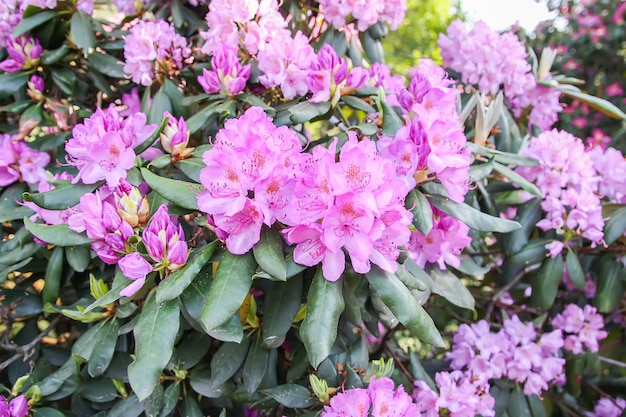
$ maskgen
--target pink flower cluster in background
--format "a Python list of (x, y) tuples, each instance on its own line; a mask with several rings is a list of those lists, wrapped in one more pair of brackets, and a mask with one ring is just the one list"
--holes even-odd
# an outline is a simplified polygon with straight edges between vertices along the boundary
[(47, 183), (49, 180), (45, 170), (50, 161), (50, 156), (46, 153), (30, 148), (25, 142), (7, 134), (0, 134), (0, 186), (7, 186), (19, 180), (32, 184)]
[(465, 24), (458, 19), (450, 24), (446, 34), (440, 34), (438, 42), (445, 65), (460, 74), (463, 83), (474, 85), (484, 94), (496, 94), (502, 89), (516, 117), (520, 117), (525, 109), (531, 107), (530, 122), (544, 129), (550, 128), (557, 120), (562, 107), (559, 103), (560, 92), (556, 89), (539, 86), (528, 62), (528, 54), (524, 46), (513, 32), (508, 32), (501, 34), (496, 33), (483, 21), (478, 22), (468, 32)]
[(626, 409), (626, 400), (619, 398), (614, 398), (602, 397), (596, 404), (594, 408), (593, 412), (587, 413), (587, 417), (620, 417), (624, 409)]
[(155, 22), (149, 21), (140, 21), (132, 27), (129, 34), (125, 37), (124, 52), (125, 61), (124, 70), (131, 78), (133, 82), (146, 86), (152, 83), (157, 73), (162, 72), (169, 78), (174, 73), (182, 68), (185, 60), (190, 57), (191, 51), (185, 38), (177, 34), (173, 26), (161, 19)]
[(595, 170), (591, 152), (586, 149), (582, 141), (567, 132), (554, 129), (532, 138), (529, 147), (520, 154), (539, 160), (539, 165), (534, 167), (518, 167), (517, 172), (538, 186), (544, 197), (541, 206), (547, 216), (536, 225), (543, 230), (554, 229), (561, 234), (565, 228), (574, 231), (596, 244), (602, 243), (604, 222), (598, 188), (601, 178)]
[(86, 184), (92, 184), (104, 179), (109, 187), (116, 187), (122, 179), (126, 178), (128, 170), (134, 166), (136, 156), (134, 148), (148, 139), (155, 129), (156, 125), (146, 125), (146, 115), (138, 112), (127, 118), (122, 118), (112, 105), (104, 112), (100, 108), (90, 117), (74, 127), (72, 131), (72, 137), (65, 143), (65, 149), (68, 155), (68, 162), (79, 170), (74, 182), (81, 181)]
[(0, 63), (0, 70), (10, 73), (24, 70), (28, 70), (37, 66), (43, 49), (38, 39), (30, 37), (29, 35), (24, 35), (17, 38), (8, 40), (7, 50), (9, 57)]
[(435, 375), (435, 380), (439, 393), (433, 390), (423, 381), (414, 381), (415, 389), (413, 393), (413, 397), (420, 412), (419, 416), (430, 417), (438, 417), (443, 414), (452, 417), (463, 417), (480, 415), (484, 417), (495, 417), (495, 400), (489, 393), (490, 387), (488, 382), (472, 378), (459, 371), (439, 372)]
[(396, 389), (394, 383), (390, 378), (383, 377), (376, 379), (372, 378), (367, 389), (361, 388), (352, 388), (343, 392), (339, 393), (332, 397), (329, 405), (325, 406), (320, 417), (367, 417), (371, 415), (383, 417), (387, 416), (404, 417), (410, 417), (420, 415), (418, 407), (404, 390), (402, 384)]
[(380, 156), (373, 141), (366, 138), (358, 141), (354, 132), (349, 132), (349, 141), (342, 147), (336, 162), (337, 141), (332, 142), (328, 148), (317, 146), (309, 153), (302, 153), (302, 147), (295, 133), (284, 126), (277, 128), (260, 108), (253, 107), (238, 119), (229, 120), (217, 135), (212, 149), (204, 153), (203, 157), (206, 167), (200, 173), (200, 180), (207, 190), (199, 196), (198, 203), (200, 210), (211, 215), (219, 236), (225, 239), (229, 251), (238, 254), (246, 253), (259, 239), (263, 223), (270, 227), (276, 220), (289, 227), (282, 231), (288, 244), (295, 244), (294, 260), (304, 265), (311, 266), (322, 263), (325, 279), (338, 280), (345, 267), (343, 248), (347, 250), (355, 270), (360, 273), (369, 272), (371, 262), (392, 273), (397, 267), (398, 247), (406, 245), (409, 238), (408, 226), (412, 217), (404, 207), (403, 200), (409, 190), (402, 181), (394, 179), (394, 168), (392, 162)]
[(557, 355), (564, 344), (561, 329), (539, 335), (531, 323), (525, 324), (516, 316), (512, 318), (504, 321), (502, 329), (497, 332), (492, 332), (489, 323), (483, 320), (471, 325), (462, 324), (454, 336), (452, 350), (446, 355), (451, 361), (451, 369), (464, 371), (473, 380), (485, 382), (494, 379), (506, 378), (522, 384), (525, 395), (539, 395), (549, 389), (549, 384), (559, 384), (565, 381), (564, 370), (565, 360)]
[(575, 304), (569, 304), (564, 310), (552, 319), (552, 323), (555, 329), (560, 329), (565, 336), (563, 348), (575, 354), (582, 354), (586, 346), (591, 352), (598, 352), (599, 348), (599, 341), (607, 337), (608, 333), (602, 329), (604, 328), (604, 320), (602, 315), (598, 314), (596, 308), (586, 304), (583, 309)]
[(356, 22), (356, 28), (360, 31), (365, 31), (368, 27), (373, 25), (378, 22), (385, 22), (394, 30), (402, 23), (407, 9), (406, 0), (378, 0), (374, 1), (360, 0), (320, 0), (319, 2), (325, 19), (329, 22), (337, 29), (343, 28), (352, 17)]

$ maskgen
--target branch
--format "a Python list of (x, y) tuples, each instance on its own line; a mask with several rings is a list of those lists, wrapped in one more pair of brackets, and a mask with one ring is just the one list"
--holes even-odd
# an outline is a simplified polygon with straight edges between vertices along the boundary
[(26, 345), (17, 345), (13, 343), (5, 344), (4, 342), (0, 345), (4, 350), (16, 352), (15, 354), (0, 364), (0, 372), (1, 372), (14, 362), (20, 359), (25, 361), (35, 354), (34, 349), (41, 341), (56, 325), (62, 316), (58, 316), (52, 320), (47, 328)]

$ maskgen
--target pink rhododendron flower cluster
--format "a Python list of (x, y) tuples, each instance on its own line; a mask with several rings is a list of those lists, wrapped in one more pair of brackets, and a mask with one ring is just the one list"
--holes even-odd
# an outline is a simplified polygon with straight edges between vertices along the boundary
[(601, 146), (595, 146), (590, 153), (593, 162), (593, 166), (600, 178), (598, 186), (598, 194), (612, 203), (626, 204), (626, 159), (622, 153), (617, 149), (610, 147), (603, 150)]
[(30, 148), (24, 141), (18, 140), (13, 136), (5, 134), (0, 134), (0, 186), (6, 186), (20, 180), (32, 184), (44, 183), (48, 182), (48, 177), (45, 170), (50, 161), (50, 156), (46, 153)]
[(596, 404), (594, 408), (593, 412), (587, 413), (587, 417), (620, 417), (622, 413), (626, 408), (626, 400), (619, 398), (614, 398), (602, 397)]
[(5, 0), (0, 3), (0, 48), (4, 48), (8, 46), (8, 42), (12, 39), (11, 33), (12, 35), (13, 30), (22, 19), (23, 12), (27, 5), (27, 1), (21, 0)]
[(396, 133), (397, 138), (417, 144), (418, 165), (415, 177), (418, 184), (438, 179), (446, 189), (450, 199), (457, 202), (462, 202), (468, 190), (468, 177), (470, 162), (470, 151), (465, 146), (467, 140), (464, 134), (456, 112), (457, 92), (450, 85), (452, 80), (447, 79), (445, 71), (430, 60), (421, 60), (411, 78), (407, 89), (402, 89), (397, 92), (397, 100), (411, 120)]
[(465, 374), (459, 371), (440, 372), (435, 375), (435, 380), (439, 393), (435, 392), (423, 381), (414, 381), (415, 389), (413, 393), (413, 397), (420, 413), (418, 416), (431, 417), (438, 417), (443, 414), (452, 417), (463, 417), (480, 415), (484, 417), (491, 417), (495, 415), (495, 400), (489, 393), (490, 387), (488, 382), (470, 378)]
[(137, 4), (143, 4), (147, 2), (144, 0), (113, 0), (113, 4), (114, 3), (118, 11), (123, 14), (132, 16), (137, 14)]
[(312, 153), (301, 153), (302, 148), (295, 133), (284, 126), (277, 128), (260, 108), (252, 107), (239, 119), (229, 120), (218, 133), (212, 149), (204, 153), (203, 157), (206, 167), (200, 173), (200, 179), (206, 190), (197, 198), (200, 210), (211, 215), (219, 236), (225, 238), (228, 249), (235, 254), (247, 253), (259, 239), (263, 224), (271, 226), (276, 220), (289, 227), (282, 231), (287, 243), (296, 245), (294, 256), (296, 262), (310, 266), (322, 263), (325, 279), (338, 280), (345, 267), (344, 247), (347, 251), (355, 270), (360, 273), (369, 272), (371, 261), (392, 273), (397, 267), (398, 247), (405, 245), (409, 238), (408, 225), (412, 217), (401, 203), (409, 190), (402, 182), (393, 178), (394, 169), (392, 162), (379, 156), (374, 141), (367, 139), (358, 141), (354, 132), (349, 132), (349, 140), (342, 148), (336, 162), (336, 140), (327, 148), (319, 146), (313, 148)]
[(7, 51), (9, 55), (9, 57), (0, 63), (0, 70), (7, 72), (14, 72), (22, 70), (27, 70), (35, 67), (39, 64), (39, 59), (43, 51), (43, 49), (38, 39), (30, 37), (29, 35), (23, 35), (19, 37), (8, 41)]
[(444, 213), (433, 207), (433, 228), (426, 236), (418, 230), (412, 232), (410, 242), (407, 248), (409, 256), (422, 268), (428, 263), (437, 263), (440, 269), (446, 269), (446, 264), (455, 267), (459, 267), (461, 262), (459, 256), (464, 249), (473, 241), (469, 235), (470, 228), (459, 220)]
[(543, 230), (555, 229), (559, 233), (566, 228), (579, 233), (596, 244), (602, 242), (604, 222), (600, 200), (597, 194), (600, 178), (595, 171), (591, 154), (585, 147), (581, 140), (566, 132), (553, 129), (532, 138), (529, 147), (520, 154), (539, 160), (539, 165), (534, 167), (518, 167), (517, 172), (538, 186), (544, 197), (541, 206), (547, 216), (536, 225)]
[(462, 324), (454, 336), (452, 350), (446, 355), (451, 361), (451, 369), (464, 371), (472, 379), (485, 382), (492, 379), (506, 378), (524, 385), (524, 395), (539, 395), (549, 388), (549, 384), (563, 382), (565, 359), (559, 357), (558, 353), (564, 342), (560, 329), (539, 336), (532, 323), (524, 324), (516, 315), (511, 318), (504, 321), (502, 330), (492, 333), (488, 321), (482, 320), (472, 325)]
[(202, 75), (198, 77), (198, 81), (206, 93), (210, 94), (214, 93), (218, 93), (234, 95), (239, 93), (243, 90), (250, 75), (250, 64), (242, 66), (239, 59), (237, 46), (224, 43), (217, 46), (215, 50), (211, 62), (213, 67), (210, 71), (205, 68), (202, 71)]
[(360, 0), (321, 0), (319, 1), (325, 19), (338, 29), (343, 28), (351, 16), (356, 22), (356, 26), (359, 31), (364, 31), (369, 27), (380, 21), (386, 23), (394, 30), (402, 23), (407, 9), (406, 0), (378, 0), (374, 1)]
[(445, 65), (460, 74), (463, 83), (474, 85), (484, 94), (496, 94), (502, 89), (516, 117), (520, 117), (525, 108), (532, 107), (530, 122), (544, 129), (548, 129), (555, 123), (562, 108), (559, 102), (560, 93), (555, 89), (538, 85), (530, 65), (527, 61), (528, 55), (525, 48), (513, 32), (498, 34), (482, 21), (477, 22), (469, 32), (462, 20), (456, 19), (449, 26), (446, 34), (440, 34), (438, 42)]
[(29, 413), (29, 409), (28, 402), (27, 398), (23, 395), (19, 395), (14, 398), (9, 402), (4, 397), (0, 396), (0, 416), (5, 417), (26, 417)]
[(386, 377), (375, 379), (373, 377), (367, 389), (359, 388), (353, 388), (337, 394), (331, 398), (330, 405), (325, 406), (320, 417), (366, 417), (371, 415), (381, 417), (408, 417), (417, 416), (419, 411), (412, 399), (404, 390), (402, 385), (395, 388), (393, 381)]
[(68, 155), (68, 162), (80, 171), (73, 182), (81, 181), (86, 184), (92, 184), (105, 179), (109, 187), (116, 187), (122, 179), (126, 178), (128, 170), (134, 166), (136, 156), (134, 148), (148, 139), (155, 129), (155, 125), (146, 125), (146, 116), (142, 113), (136, 113), (127, 118), (121, 118), (114, 106), (110, 106), (105, 112), (99, 109), (90, 117), (74, 127), (72, 131), (72, 137), (65, 143), (65, 149)]
[(592, 352), (598, 352), (599, 348), (599, 341), (607, 337), (608, 333), (602, 329), (604, 328), (604, 321), (602, 315), (598, 314), (596, 308), (587, 304), (582, 308), (575, 304), (569, 304), (564, 310), (552, 319), (552, 323), (555, 329), (560, 329), (565, 336), (563, 348), (575, 354), (582, 354), (585, 346)]
[(125, 37), (124, 54), (125, 59), (124, 70), (126, 74), (130, 75), (133, 82), (143, 85), (148, 86), (153, 82), (156, 73), (163, 72), (168, 76), (182, 68), (185, 60), (190, 57), (191, 51), (185, 38), (177, 34), (173, 26), (162, 19), (155, 22), (142, 20), (130, 29), (130, 34)]

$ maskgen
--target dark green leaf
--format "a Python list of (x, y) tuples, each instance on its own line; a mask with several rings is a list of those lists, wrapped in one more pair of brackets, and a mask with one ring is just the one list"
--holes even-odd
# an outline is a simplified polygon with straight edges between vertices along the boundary
[(395, 109), (386, 102), (384, 90), (380, 87), (378, 94), (378, 101), (382, 111), (383, 122), (382, 125), (382, 133), (388, 136), (394, 136), (399, 129), (404, 126), (404, 122), (400, 116), (395, 110)]
[(355, 109), (363, 111), (367, 113), (375, 113), (376, 109), (364, 100), (360, 98), (352, 96), (342, 96), (341, 101), (347, 105)]
[(566, 95), (575, 99), (579, 100), (606, 115), (617, 119), (626, 120), (626, 114), (613, 104), (607, 100), (584, 93), (577, 88), (570, 86), (559, 85), (557, 88)]
[(128, 375), (130, 384), (140, 400), (148, 398), (156, 387), (162, 372), (172, 355), (174, 344), (180, 323), (178, 302), (174, 300), (162, 303), (156, 303), (156, 297), (149, 297), (134, 329), (136, 348), (136, 359), (128, 368)]
[(164, 390), (163, 385), (159, 384), (150, 396), (142, 402), (144, 406), (145, 417), (158, 417), (159, 413), (162, 408), (164, 400)]
[(197, 201), (197, 184), (161, 177), (154, 174), (145, 168), (141, 168), (141, 172), (144, 179), (152, 189), (170, 201), (181, 207), (192, 210), (198, 210)]
[(520, 228), (520, 224), (516, 222), (496, 217), (483, 213), (464, 203), (457, 203), (445, 197), (433, 195), (429, 195), (427, 199), (436, 207), (447, 214), (460, 220), (472, 228), (478, 231), (491, 231), (503, 233), (511, 232)]
[(198, 274), (202, 268), (204, 268), (211, 258), (218, 242), (214, 241), (208, 245), (192, 250), (188, 260), (183, 268), (173, 273), (166, 279), (160, 283), (156, 293), (157, 302), (162, 302), (172, 300), (178, 297), (189, 285)]
[(23, 221), (28, 231), (41, 240), (49, 244), (53, 244), (59, 246), (71, 246), (80, 245), (92, 242), (86, 235), (77, 233), (71, 230), (67, 224), (51, 225), (35, 224), (29, 219), (25, 217)]
[(53, 67), (50, 72), (52, 76), (52, 80), (61, 91), (68, 96), (72, 96), (74, 92), (74, 88), (77, 80), (76, 74), (70, 69), (65, 67)]
[(328, 281), (324, 278), (321, 266), (319, 266), (312, 282), (307, 298), (307, 311), (300, 329), (300, 336), (307, 352), (310, 363), (316, 368), (328, 356), (337, 336), (337, 329), (339, 318), (344, 308), (344, 302), (342, 294), (342, 284), (341, 279), (335, 282)]
[(541, 202), (542, 200), (538, 198), (534, 198), (522, 204), (518, 209), (515, 220), (522, 226), (519, 229), (504, 235), (499, 238), (506, 255), (511, 255), (521, 250), (528, 243), (528, 239), (535, 230), (537, 222), (542, 218)]
[(263, 270), (275, 278), (281, 281), (286, 281), (287, 267), (285, 258), (283, 252), (283, 241), (281, 235), (275, 228), (271, 228), (264, 225), (261, 231), (260, 240), (253, 247), (253, 253), (256, 261)]
[(413, 334), (421, 340), (439, 347), (444, 347), (445, 344), (432, 319), (411, 294), (409, 290), (396, 276), (384, 271), (377, 266), (373, 265), (371, 271), (365, 275), (373, 290), (404, 326), (406, 326)]
[(307, 101), (304, 101), (289, 108), (290, 119), (293, 124), (298, 124), (310, 121), (313, 121), (322, 116), (326, 115), (331, 109), (330, 103), (326, 102), (315, 103)]
[(90, 68), (99, 72), (102, 74), (112, 78), (125, 79), (126, 75), (123, 69), (123, 65), (118, 59), (113, 56), (95, 51), (87, 57)]
[(163, 406), (161, 412), (159, 413), (159, 417), (165, 417), (169, 415), (173, 412), (175, 408), (178, 403), (179, 398), (181, 389), (179, 381), (177, 381), (165, 389), (164, 396)]
[(494, 167), (495, 162), (493, 157), (489, 158), (487, 162), (480, 164), (475, 164), (470, 167), (469, 174), (470, 179), (475, 182), (481, 180), (491, 173)]
[(12, 95), (23, 87), (27, 82), (29, 78), (29, 73), (19, 71), (19, 72), (8, 73), (0, 74), (0, 96), (5, 96)]
[(369, 30), (358, 33), (364, 50), (371, 63), (375, 63), (376, 62), (381, 63), (385, 62), (384, 56), (384, 52), (381, 41), (373, 38)]
[(568, 250), (566, 257), (566, 266), (568, 275), (572, 283), (579, 289), (583, 289), (585, 285), (585, 278), (583, 269), (578, 258), (578, 254), (573, 250)]
[(182, 415), (189, 417), (203, 417), (204, 415), (201, 410), (197, 402), (190, 393), (185, 393), (182, 404)]
[(267, 105), (263, 99), (256, 95), (248, 93), (241, 93), (236, 96), (237, 99), (256, 107), (261, 107), (266, 113), (270, 114), (276, 112), (271, 106)]
[(522, 391), (518, 388), (511, 392), (509, 399), (508, 411), (510, 416), (521, 417), (533, 417), (528, 404), (526, 397)]
[(106, 415), (108, 417), (137, 417), (143, 413), (144, 408), (135, 394), (130, 394), (128, 397), (124, 398), (114, 406), (110, 409)]
[(79, 203), (81, 197), (86, 194), (90, 193), (103, 184), (103, 182), (99, 182), (95, 184), (70, 184), (69, 181), (66, 185), (60, 186), (50, 191), (39, 193), (31, 193), (27, 192), (23, 193), (23, 197), (24, 201), (33, 202), (39, 207), (51, 210), (64, 210)]
[(54, 304), (58, 296), (61, 283), (64, 260), (64, 252), (63, 247), (59, 246), (55, 247), (47, 264), (45, 275), (45, 285), (42, 293), (42, 297), (44, 305), (48, 303)]
[(21, 246), (18, 246), (13, 249), (6, 252), (0, 253), (0, 265), (9, 265), (14, 264), (25, 258), (29, 257), (34, 254), (41, 249), (41, 245), (34, 242), (30, 242), (25, 244)]
[(553, 258), (550, 257), (545, 260), (537, 273), (533, 278), (532, 283), (532, 295), (531, 300), (533, 304), (542, 308), (547, 309), (552, 306), (557, 295), (559, 284), (561, 283), (563, 272), (563, 260), (562, 255), (558, 255), (557, 257)]
[(90, 50), (94, 48), (96, 41), (93, 26), (90, 17), (81, 11), (76, 11), (72, 16), (70, 24), (70, 32), (72, 41), (82, 50), (84, 54), (88, 54)]
[(291, 327), (294, 318), (300, 308), (303, 283), (303, 279), (301, 275), (297, 275), (285, 282), (279, 282), (275, 281), (270, 283), (265, 304), (263, 315), (263, 324), (262, 333), (264, 346), (268, 348), (275, 348), (280, 346), (285, 339), (286, 334)]
[(97, 403), (106, 403), (117, 399), (119, 395), (114, 385), (110, 379), (102, 377), (98, 378), (85, 380), (87, 381), (82, 381), (77, 391), (81, 396), (90, 401)]
[(71, 353), (75, 355), (79, 356), (88, 361), (90, 358), (92, 353), (95, 346), (96, 339), (95, 337), (99, 332), (105, 322), (103, 321), (90, 328), (79, 337), (72, 346)]
[(434, 284), (431, 289), (431, 291), (442, 296), (452, 303), (460, 307), (472, 310), (474, 309), (475, 303), (474, 299), (471, 293), (461, 280), (448, 269), (442, 270), (437, 267), (433, 267), (429, 272)]
[(163, 117), (159, 125), (149, 137), (140, 144), (134, 148), (134, 152), (138, 155), (146, 150), (151, 147), (158, 138), (165, 128), (169, 120), (169, 117)]
[(2, 289), (0, 292), (0, 298), (3, 306), (13, 306), (8, 315), (10, 319), (20, 319), (32, 317), (40, 314), (43, 310), (43, 308), (40, 297), (31, 293), (17, 289)]
[(604, 239), (607, 245), (610, 245), (623, 235), (626, 230), (626, 207), (621, 207), (612, 213), (609, 219), (605, 224), (604, 231)]
[(541, 192), (537, 186), (523, 177), (521, 175), (507, 167), (497, 162), (495, 162), (493, 166), (494, 170), (506, 177), (512, 181), (526, 191), (536, 196), (541, 198), (542, 196)]
[(33, 417), (65, 417), (65, 414), (64, 414), (57, 410), (52, 408), (47, 407), (43, 407), (41, 408), (36, 408), (32, 409), (32, 411)]
[(251, 338), (249, 337), (243, 339), (241, 343), (223, 343), (211, 359), (211, 380), (213, 384), (218, 385), (222, 384), (232, 377), (239, 369), (244, 362), (251, 344)]
[(529, 242), (518, 252), (509, 257), (509, 261), (517, 265), (527, 266), (535, 264), (543, 261), (548, 253), (546, 245), (552, 242), (552, 239), (538, 238), (539, 239), (534, 239)]
[(269, 351), (261, 345), (262, 339), (258, 334), (256, 340), (250, 347), (243, 369), (243, 382), (249, 394), (256, 392), (264, 377), (268, 366)]
[(425, 382), (431, 389), (436, 390), (436, 386), (434, 382), (430, 376), (426, 371), (423, 366), (417, 353), (411, 350), (410, 355), (411, 373), (415, 378), (416, 380), (420, 380)]
[(152, 98), (152, 102), (147, 115), (148, 123), (158, 123), (162, 121), (165, 112), (171, 113), (173, 107), (171, 101), (169, 97), (165, 92), (163, 88), (160, 88), (157, 92)]
[(270, 389), (262, 390), (263, 393), (271, 397), (286, 407), (291, 408), (307, 408), (313, 406), (317, 401), (311, 394), (311, 392), (303, 386), (295, 384), (284, 384)]
[(598, 287), (594, 298), (592, 304), (597, 307), (599, 312), (604, 313), (608, 313), (614, 311), (623, 299), (624, 291), (624, 286), (623, 282), (624, 276), (624, 268), (622, 264), (618, 262), (614, 262), (611, 254), (607, 254), (598, 260), (600, 266), (598, 276)]
[(40, 60), (41, 65), (50, 65), (58, 63), (62, 59), (70, 53), (70, 48), (67, 44), (63, 44), (62, 46), (54, 50), (46, 51), (41, 55)]
[(410, 210), (413, 215), (413, 224), (422, 234), (427, 235), (431, 230), (433, 226), (433, 213), (431, 205), (423, 194), (418, 189), (414, 189), (410, 191), (405, 200), (406, 209)]
[(65, 253), (68, 263), (75, 271), (80, 272), (84, 272), (90, 264), (91, 260), (91, 255), (89, 250), (84, 246), (71, 246), (66, 248)]
[(30, 16), (23, 18), (13, 30), (13, 37), (16, 38), (49, 21), (55, 17), (59, 13), (55, 10), (43, 9)]
[(240, 317), (238, 311), (225, 322), (208, 332), (208, 335), (215, 339), (226, 342), (231, 342), (240, 343), (244, 336), (243, 329)]
[(117, 342), (119, 329), (119, 322), (115, 318), (104, 323), (97, 333), (94, 335), (95, 345), (88, 362), (88, 373), (93, 377), (95, 377), (103, 374), (111, 363)]
[(202, 158), (194, 157), (195, 158), (185, 159), (178, 162), (177, 161), (177, 165), (184, 174), (193, 181), (200, 182), (200, 171), (207, 166), (203, 161)]
[[(118, 268), (114, 282), (114, 286), (108, 292), (88, 306), (86, 308), (84, 311), (86, 313), (98, 307), (113, 303), (121, 298), (120, 292), (134, 282), (134, 281), (125, 278), (120, 270)], [(121, 283), (116, 285), (119, 279)]]
[(212, 103), (197, 112), (188, 119), (186, 120), (187, 126), (189, 131), (192, 135), (204, 127), (209, 118), (215, 113), (217, 113), (219, 110), (220, 103)]
[(252, 277), (257, 266), (251, 251), (243, 255), (234, 255), (229, 252), (225, 252), (217, 268), (215, 279), (212, 286), (201, 314), (201, 321), (204, 329), (208, 332), (216, 328), (225, 322), (238, 311), (249, 291), (252, 284)]
[(192, 370), (189, 380), (192, 389), (196, 392), (208, 398), (215, 398), (224, 397), (232, 393), (235, 388), (234, 384), (230, 381), (219, 384), (215, 383), (211, 378), (209, 371), (204, 368), (197, 367)]
[[(53, 373), (37, 384), (43, 397), (49, 397), (49, 399), (62, 388), (64, 384), (72, 385), (72, 383), (78, 381), (79, 369), (79, 365), (83, 360), (75, 356), (71, 356), (65, 363), (63, 366)], [(70, 391), (67, 395), (71, 395)]]

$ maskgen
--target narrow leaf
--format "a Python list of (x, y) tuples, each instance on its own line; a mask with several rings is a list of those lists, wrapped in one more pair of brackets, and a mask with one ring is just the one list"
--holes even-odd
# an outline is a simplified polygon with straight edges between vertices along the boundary
[(252, 279), (257, 265), (251, 252), (243, 255), (236, 255), (226, 252), (219, 263), (214, 281), (201, 314), (201, 321), (205, 331), (209, 332), (227, 321), (234, 314), (238, 311), (249, 291), (252, 284)]
[(262, 333), (264, 346), (268, 348), (275, 348), (280, 346), (285, 339), (286, 334), (292, 326), (293, 320), (300, 308), (303, 283), (302, 275), (297, 275), (285, 282), (271, 282), (269, 288), (265, 302)]
[(256, 261), (263, 270), (275, 278), (281, 281), (285, 281), (287, 277), (287, 266), (283, 250), (283, 241), (281, 235), (275, 228), (271, 228), (264, 225), (261, 232), (260, 239), (253, 247), (253, 251)]
[(371, 271), (365, 275), (373, 290), (404, 326), (408, 328), (413, 334), (421, 340), (439, 347), (445, 347), (445, 344), (432, 319), (424, 309), (414, 298), (409, 290), (396, 276), (384, 271), (377, 266), (373, 265)]
[(70, 24), (71, 40), (82, 50), (84, 54), (88, 54), (90, 49), (94, 49), (96, 42), (93, 26), (90, 17), (80, 11), (76, 11), (72, 16)]
[(578, 258), (578, 254), (573, 250), (568, 250), (566, 257), (566, 266), (569, 278), (574, 285), (579, 289), (583, 289), (585, 285), (585, 279), (584, 272), (582, 268), (581, 264)]
[(244, 362), (251, 344), (251, 338), (249, 337), (243, 339), (241, 343), (223, 343), (211, 359), (211, 382), (215, 385), (221, 385), (230, 379), (239, 369)]
[(542, 196), (541, 192), (538, 187), (534, 184), (527, 180), (519, 174), (507, 167), (497, 162), (495, 162), (493, 166), (494, 170), (506, 177), (526, 191), (536, 196), (541, 198)]
[(413, 224), (422, 234), (427, 235), (432, 230), (433, 224), (433, 213), (431, 205), (424, 195), (417, 188), (410, 191), (405, 200), (406, 209), (410, 210), (413, 215)]
[(89, 359), (87, 368), (89, 375), (95, 378), (96, 377), (103, 374), (109, 366), (113, 357), (118, 339), (118, 334), (120, 326), (118, 320), (113, 319), (104, 323), (97, 333), (94, 335), (95, 343), (93, 350)]
[(344, 302), (342, 294), (342, 284), (341, 280), (334, 282), (329, 281), (324, 278), (321, 266), (319, 266), (313, 280), (307, 298), (307, 308), (306, 315), (300, 328), (300, 336), (307, 352), (310, 363), (316, 368), (328, 356), (337, 336), (337, 329), (339, 318), (344, 308)]
[(194, 190), (198, 190), (198, 185), (178, 180), (161, 177), (151, 172), (145, 168), (141, 168), (141, 172), (144, 179), (153, 190), (168, 200), (181, 207), (192, 210), (198, 210), (197, 197)]
[(63, 247), (57, 246), (54, 249), (46, 267), (45, 280), (45, 284), (42, 295), (44, 305), (48, 303), (54, 304), (59, 294), (61, 283), (64, 259), (64, 252)]
[(23, 220), (25, 226), (34, 236), (47, 243), (59, 246), (72, 246), (86, 244), (92, 242), (86, 235), (77, 233), (71, 230), (67, 224), (51, 225), (36, 224), (26, 217)]
[(262, 390), (263, 393), (271, 397), (286, 407), (291, 408), (305, 408), (313, 406), (317, 402), (308, 389), (300, 385), (294, 384), (284, 384), (270, 389)]
[(128, 368), (128, 379), (135, 393), (141, 402), (150, 396), (158, 383), (161, 373), (169, 361), (173, 351), (174, 344), (180, 323), (178, 302), (173, 300), (158, 304), (154, 296), (148, 299), (133, 331), (136, 345), (135, 353), (136, 357), (133, 363)]
[(503, 233), (511, 232), (520, 228), (520, 224), (516, 222), (496, 217), (483, 213), (464, 203), (457, 203), (445, 197), (434, 195), (429, 195), (428, 198), (433, 205), (445, 213), (462, 221), (470, 227), (478, 231), (491, 231)]
[(532, 295), (531, 300), (533, 304), (547, 310), (553, 304), (557, 294), (559, 285), (561, 283), (563, 272), (563, 259), (561, 255), (554, 258), (547, 258), (535, 276), (532, 281)]
[(13, 38), (16, 38), (49, 21), (55, 17), (59, 13), (55, 10), (44, 9), (30, 16), (23, 18), (17, 25), (13, 30)]
[(252, 344), (247, 356), (243, 371), (243, 382), (249, 394), (256, 392), (264, 377), (268, 366), (269, 351), (261, 345), (261, 337), (257, 336), (255, 343)]
[(79, 203), (81, 197), (86, 194), (92, 192), (104, 183), (102, 181), (95, 184), (72, 184), (68, 182), (67, 184), (58, 187), (50, 191), (39, 193), (31, 193), (27, 192), (23, 193), (23, 197), (24, 201), (31, 202), (42, 208), (50, 210), (64, 210)]

